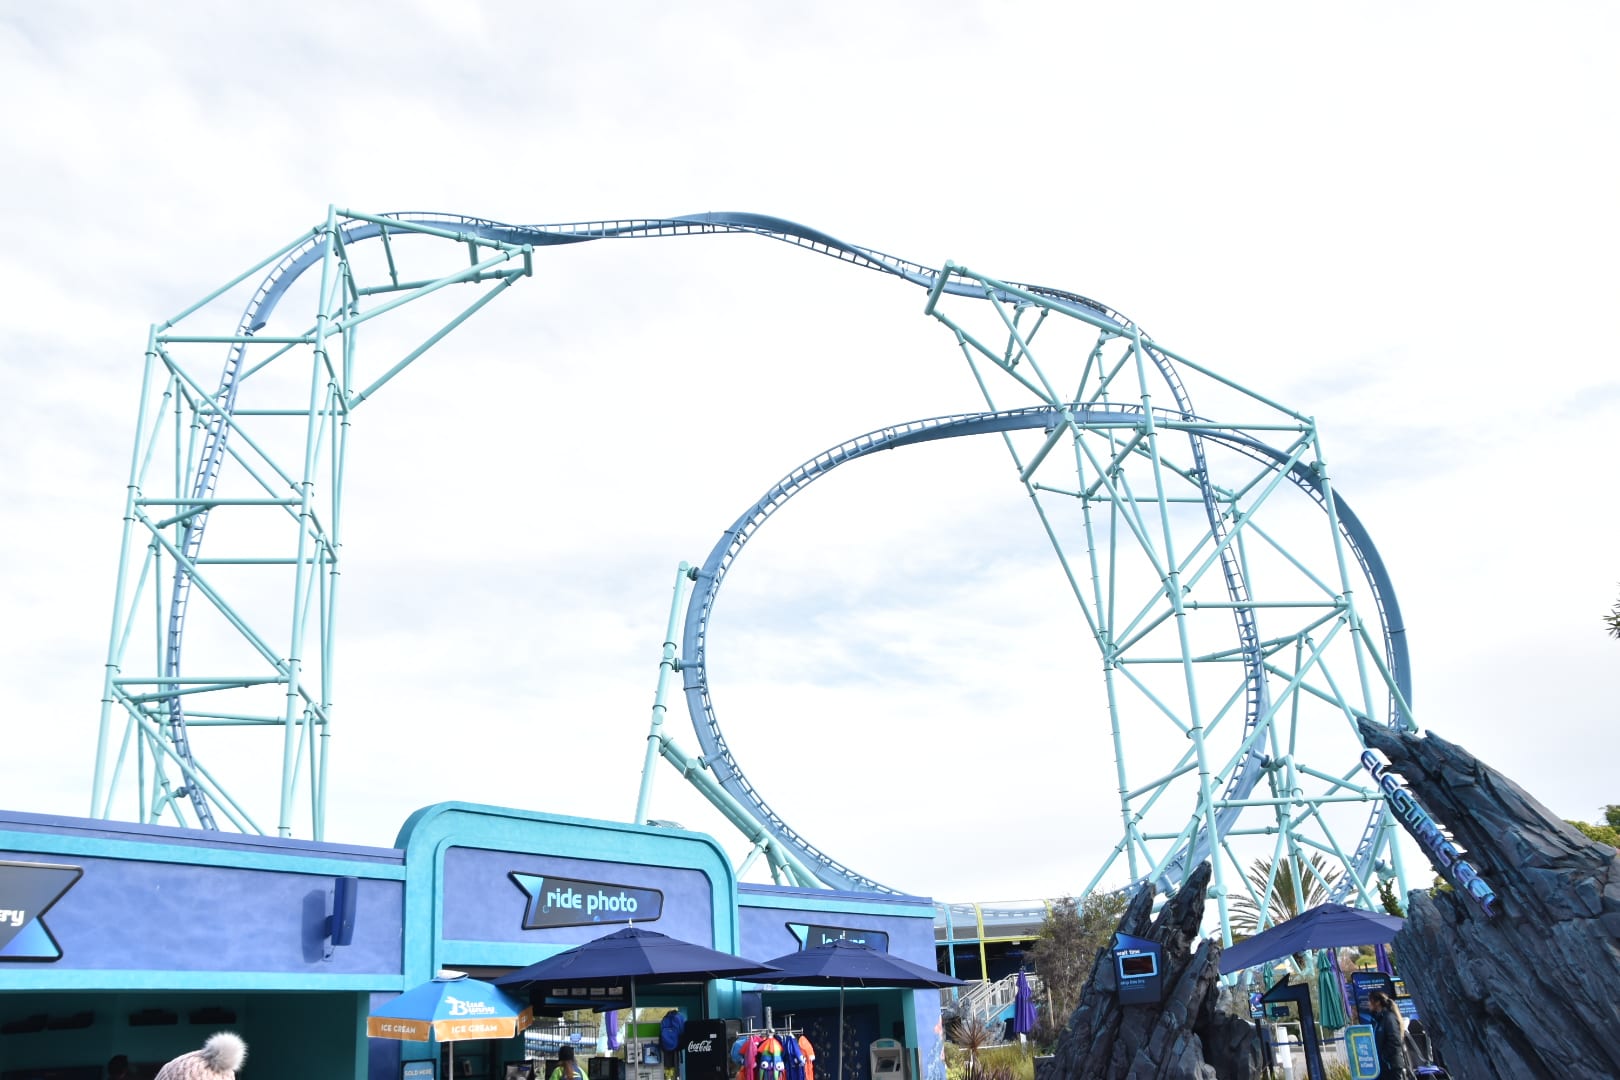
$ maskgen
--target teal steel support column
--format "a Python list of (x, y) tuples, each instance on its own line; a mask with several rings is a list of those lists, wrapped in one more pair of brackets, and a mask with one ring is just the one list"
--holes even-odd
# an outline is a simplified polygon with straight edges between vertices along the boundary
[(667, 694), (670, 677), (678, 668), (678, 628), (684, 608), (685, 596), (689, 583), (696, 579), (696, 570), (689, 563), (682, 561), (677, 571), (652, 710), (651, 722), (644, 759), (639, 792), (633, 821), (637, 824), (646, 824), (656, 761), (662, 741), (662, 730), (667, 707)]
[(126, 491), (123, 534), (115, 584), (112, 621), (109, 634), (108, 657), (104, 670), (102, 703), (90, 811), (91, 818), (109, 815), (112, 796), (107, 774), (107, 758), (111, 733), (111, 711), (115, 700), (114, 682), (121, 670), (122, 645), (127, 641), (123, 628), (125, 588), (136, 523), (136, 504), (140, 491), (143, 440), (146, 436), (145, 428), (147, 401), (153, 369), (157, 362), (156, 324), (149, 328), (136, 430)]
[[(259, 831), (243, 803), (276, 801), (275, 833), (324, 837), (332, 734), (343, 482), (352, 408), (533, 269), (529, 245), (479, 235), (477, 222), (462, 230), (388, 219), (355, 219), (329, 207), (324, 221), (167, 321), (149, 329), (103, 691), (90, 813), (106, 818), (132, 809), (143, 822), (166, 818), (190, 826), (183, 807), (190, 801), (200, 827)], [(354, 399), (358, 327), (381, 316), (395, 326), (422, 308), (411, 303), (454, 285), (477, 290), (462, 311)], [(419, 233), (459, 241), (411, 248), (411, 263), (427, 268), (404, 287), (373, 287), (362, 276), (382, 269), (348, 262), (351, 242), (379, 234), (384, 220), (393, 234)], [(281, 725), (280, 773), (241, 764), (264, 762), (259, 750), (218, 771), (201, 765), (225, 732)], [(183, 640), (197, 636), (214, 638), (229, 656), (231, 639), (248, 658), (213, 683), (184, 678)], [(296, 526), (290, 550), (264, 553), (239, 538), (268, 535), (250, 515), (279, 507)], [(137, 791), (126, 803), (119, 795), (130, 743), (135, 747)], [(292, 602), (267, 615), (259, 595), (289, 585)], [(214, 324), (219, 307), (243, 302), (235, 333)], [(294, 280), (319, 266), (315, 295), (288, 292)], [(137, 620), (135, 607), (150, 580), (155, 600), (151, 621)], [(277, 306), (290, 296), (315, 308), (276, 320)], [(211, 532), (204, 547), (204, 527), (219, 514), (241, 525)], [(189, 736), (188, 716), (210, 733), (200, 746)], [(475, 242), (480, 258), (469, 269), (462, 240)], [(223, 372), (215, 376), (205, 365), (219, 364), (216, 346), (225, 351)], [(216, 824), (209, 806), (216, 801), (230, 820)], [(390, 291), (394, 294), (363, 310), (363, 298)], [(287, 428), (301, 418), (305, 424), (295, 445)], [(122, 731), (113, 721), (118, 705), (126, 711)], [(172, 407), (173, 439), (166, 436)]]
[(291, 837), (297, 739), (307, 732), (307, 723), (300, 723), (300, 678), (307, 608), (307, 593), (310, 587), (308, 552), (318, 527), (313, 518), (312, 502), (320, 427), (313, 421), (321, 409), (323, 376), (329, 386), (331, 379), (326, 353), (327, 336), (332, 322), (328, 306), (334, 266), (336, 260), (336, 208), (329, 208), (324, 234), (310, 382), (309, 412), (311, 420), (306, 433), (302, 477), (297, 489), (300, 497), (296, 564), (289, 649), (285, 663), (287, 676), (286, 709), (283, 720), (282, 780), (277, 830), (279, 836)]
[(761, 845), (774, 872), (787, 875), (795, 885), (810, 888), (818, 887), (820, 883), (811, 869), (781, 844), (762, 827), (743, 804), (730, 795), (710, 774), (701, 758), (694, 758), (684, 753), (665, 731), (657, 741), (658, 752), (752, 843)]
[[(1215, 799), (1205, 738), (1204, 722), (1198, 699), (1197, 681), (1193, 669), (1194, 650), (1190, 641), (1188, 621), (1168, 505), (1165, 499), (1164, 471), (1158, 438), (1154, 428), (1155, 417), (1146, 371), (1145, 350), (1139, 328), (1133, 333), (1132, 350), (1137, 371), (1145, 429), (1143, 442), (1146, 448), (1156, 489), (1163, 549), (1163, 561), (1168, 571), (1163, 592), (1169, 603), (1180, 648), (1182, 676), (1185, 684), (1188, 728), (1196, 762), (1203, 829), (1207, 835), (1213, 869), (1212, 891), (1216, 898), (1224, 945), (1230, 945), (1229, 915), (1222, 860), (1217, 857), (1220, 835), (1214, 804)], [(1193, 829), (1188, 850), (1197, 851), (1198, 830)]]

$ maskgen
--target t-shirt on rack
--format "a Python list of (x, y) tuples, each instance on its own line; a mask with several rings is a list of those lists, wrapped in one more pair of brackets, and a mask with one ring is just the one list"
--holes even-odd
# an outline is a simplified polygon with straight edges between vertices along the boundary
[(732, 1061), (737, 1067), (736, 1080), (814, 1080), (815, 1049), (802, 1031), (792, 1027), (790, 1016), (788, 1027), (746, 1031), (734, 1041), (730, 1053)]

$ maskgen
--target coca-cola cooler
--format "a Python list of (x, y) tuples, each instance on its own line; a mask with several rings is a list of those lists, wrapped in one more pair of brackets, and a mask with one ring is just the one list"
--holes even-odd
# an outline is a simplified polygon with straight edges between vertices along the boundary
[(712, 1020), (688, 1020), (683, 1028), (680, 1047), (685, 1057), (685, 1080), (727, 1080), (733, 1072), (729, 1058), (730, 1047), (740, 1034), (741, 1022), (735, 1019), (716, 1019)]

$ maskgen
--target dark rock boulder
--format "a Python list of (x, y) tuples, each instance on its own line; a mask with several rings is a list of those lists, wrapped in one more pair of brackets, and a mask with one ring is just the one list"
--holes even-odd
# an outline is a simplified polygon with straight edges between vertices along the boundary
[(1219, 1080), (1248, 1080), (1261, 1075), (1264, 1064), (1264, 1052), (1250, 1017), (1247, 994), (1219, 987), (1210, 1016), (1195, 1028), (1202, 1044), (1205, 1059), (1214, 1069)]
[(1420, 803), (1464, 850), (1464, 857), (1495, 891), (1494, 918), (1461, 891), (1412, 892), (1407, 921), (1395, 941), (1400, 971), (1417, 1002), (1424, 1024), (1454, 1077), (1475, 1080), (1620, 1076), (1620, 853), (1579, 833), (1510, 780), (1463, 749), (1432, 734), (1420, 738), (1362, 722), (1366, 743), (1384, 754)]
[(1252, 1024), (1221, 1007), (1218, 989), (1219, 941), (1198, 939), (1211, 867), (1206, 862), (1162, 908), (1156, 920), (1152, 915), (1154, 891), (1146, 886), (1133, 897), (1117, 928), (1118, 932), (1158, 942), (1163, 948), (1164, 1000), (1157, 1005), (1119, 1005), (1116, 969), (1108, 949), (1099, 951), (1090, 978), (1050, 1060), (1041, 1062), (1036, 1080), (1250, 1080), (1260, 1074), (1261, 1052)]

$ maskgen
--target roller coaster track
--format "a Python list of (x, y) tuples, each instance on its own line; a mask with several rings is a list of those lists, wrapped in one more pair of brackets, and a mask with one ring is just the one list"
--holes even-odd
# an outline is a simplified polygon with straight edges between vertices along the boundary
[[(799, 855), (825, 884), (846, 890), (888, 893), (901, 891), (843, 865), (809, 842), (773, 810), (746, 776), (724, 737), (708, 686), (706, 656), (710, 619), (724, 579), (743, 549), (765, 523), (794, 496), (836, 468), (872, 453), (957, 437), (1038, 428), (1052, 430), (1061, 420), (1060, 411), (1045, 406), (993, 413), (965, 414), (921, 420), (868, 432), (822, 452), (782, 478), (728, 528), (695, 574), (698, 585), (687, 608), (681, 662), (687, 699), (706, 764), (722, 786), (750, 809), (767, 831)], [(1398, 676), (1405, 700), (1411, 699), (1405, 635), (1392, 585), (1373, 541), (1342, 495), (1329, 495), (1317, 474), (1265, 444), (1210, 425), (1202, 434), (1268, 465), (1284, 466), (1288, 480), (1322, 506), (1331, 496), (1336, 506), (1339, 527), (1374, 591), (1385, 629), (1384, 644), (1387, 665)], [(1141, 423), (1141, 409), (1079, 410), (1075, 419), (1089, 426), (1135, 430)], [(1262, 756), (1257, 748), (1248, 755), (1256, 764), (1237, 773), (1227, 788), (1226, 799), (1242, 799), (1254, 789)], [(1372, 871), (1372, 839), (1380, 814), (1375, 811), (1350, 867), (1363, 877)], [(1173, 890), (1176, 881), (1163, 872), (1155, 886)], [(1171, 866), (1196, 865), (1199, 859), (1181, 856)], [(1389, 724), (1400, 727), (1400, 715), (1392, 703)], [(1164, 410), (1165, 419), (1198, 420)], [(1346, 892), (1352, 879), (1344, 878)]]
[[(293, 284), (311, 268), (322, 267), (322, 303), (352, 286), (326, 276), (361, 241), (378, 240), (386, 247), (403, 235), (425, 235), (468, 246), (474, 266), (452, 280), (496, 283), (499, 291), (528, 273), (533, 251), (599, 240), (744, 233), (765, 237), (906, 281), (930, 293), (929, 310), (943, 296), (983, 300), (998, 308), (1036, 305), (1099, 329), (1103, 338), (1133, 342), (1162, 378), (1174, 404), (1169, 408), (1055, 406), (965, 414), (882, 429), (821, 454), (785, 477), (729, 529), (698, 573), (702, 586), (687, 613), (682, 662), (694, 728), (717, 780), (771, 835), (797, 853), (823, 882), (836, 888), (893, 891), (871, 878), (850, 870), (789, 827), (750, 784), (720, 731), (706, 677), (708, 621), (720, 581), (748, 538), (792, 495), (833, 468), (867, 453), (964, 435), (1077, 425), (1125, 431), (1158, 424), (1185, 431), (1192, 463), (1185, 473), (1197, 488), (1234, 621), (1245, 682), (1241, 763), (1225, 776), (1219, 809), (1191, 822), (1175, 853), (1147, 876), (1170, 891), (1193, 865), (1210, 855), (1260, 781), (1268, 760), (1256, 731), (1271, 711), (1265, 653), (1242, 560), (1231, 538), (1222, 494), (1210, 477), (1205, 442), (1210, 439), (1281, 472), (1332, 517), (1371, 586), (1382, 626), (1384, 663), (1400, 694), (1390, 705), (1390, 724), (1409, 723), (1410, 679), (1399, 613), (1387, 575), (1363, 527), (1316, 472), (1259, 440), (1240, 437), (1201, 421), (1173, 358), (1119, 312), (1076, 292), (981, 278), (951, 265), (938, 269), (853, 244), (783, 219), (756, 214), (721, 213), (539, 225), (514, 225), (455, 214), (411, 213), (365, 216), (334, 211), (326, 226), (313, 229), (261, 264), (267, 271), (241, 314), (215, 389), (189, 394), (207, 405), (199, 411), (201, 440), (179, 514), (166, 522), (184, 529), (173, 549), (174, 569), (162, 652), (160, 689), (142, 699), (119, 688), (125, 618), (116, 610), (91, 812), (109, 813), (114, 777), (108, 711), (121, 700), (140, 724), (155, 700), (164, 711), (166, 752), (189, 782), (172, 792), (171, 803), (188, 800), (203, 828), (219, 827), (188, 732), (183, 660), (188, 611), (220, 473), (231, 455), (238, 387), (249, 373), (248, 352)], [(274, 655), (260, 643), (259, 650), (304, 709), (305, 729), (323, 722), (322, 704), (298, 682), (297, 658)], [(1348, 865), (1364, 877), (1377, 852), (1382, 825), (1376, 808)], [(362, 402), (404, 366), (403, 362), (376, 383), (330, 404), (328, 413), (345, 412)], [(192, 310), (154, 329), (154, 340)], [(311, 339), (321, 357), (323, 323)], [(337, 315), (357, 309), (355, 293)], [(320, 316), (336, 328), (348, 321), (327, 316)], [(284, 781), (283, 829), (288, 816)]]
[[(940, 274), (931, 267), (837, 240), (827, 234), (779, 218), (747, 213), (711, 213), (678, 217), (516, 226), (464, 215), (408, 212), (383, 215), (402, 223), (515, 246), (548, 247), (606, 239), (643, 238), (735, 233), (760, 235), (931, 288)], [(203, 506), (214, 492), (225, 457), (247, 340), (265, 326), (288, 289), (323, 258), (322, 233), (317, 229), (285, 253), (245, 307), (235, 336), (243, 339), (229, 349), (214, 397), (221, 407), (208, 418), (203, 449), (189, 495)], [(184, 630), (193, 574), (182, 564), (173, 579), (164, 674), (169, 679), (182, 678)], [(178, 695), (168, 698), (169, 732), (177, 759), (194, 765), (186, 723), (184, 698)], [(200, 553), (210, 513), (205, 508), (187, 520), (182, 547), (186, 561), (194, 564)], [(1085, 308), (1126, 328), (1129, 324), (1115, 312), (1079, 294), (1034, 287), (1041, 295)], [(340, 234), (343, 246), (388, 236), (388, 224), (380, 221), (344, 223)], [(202, 828), (219, 827), (204, 789), (192, 784), (179, 793), (190, 800)], [(947, 292), (973, 295), (978, 290), (965, 283), (944, 285)]]

